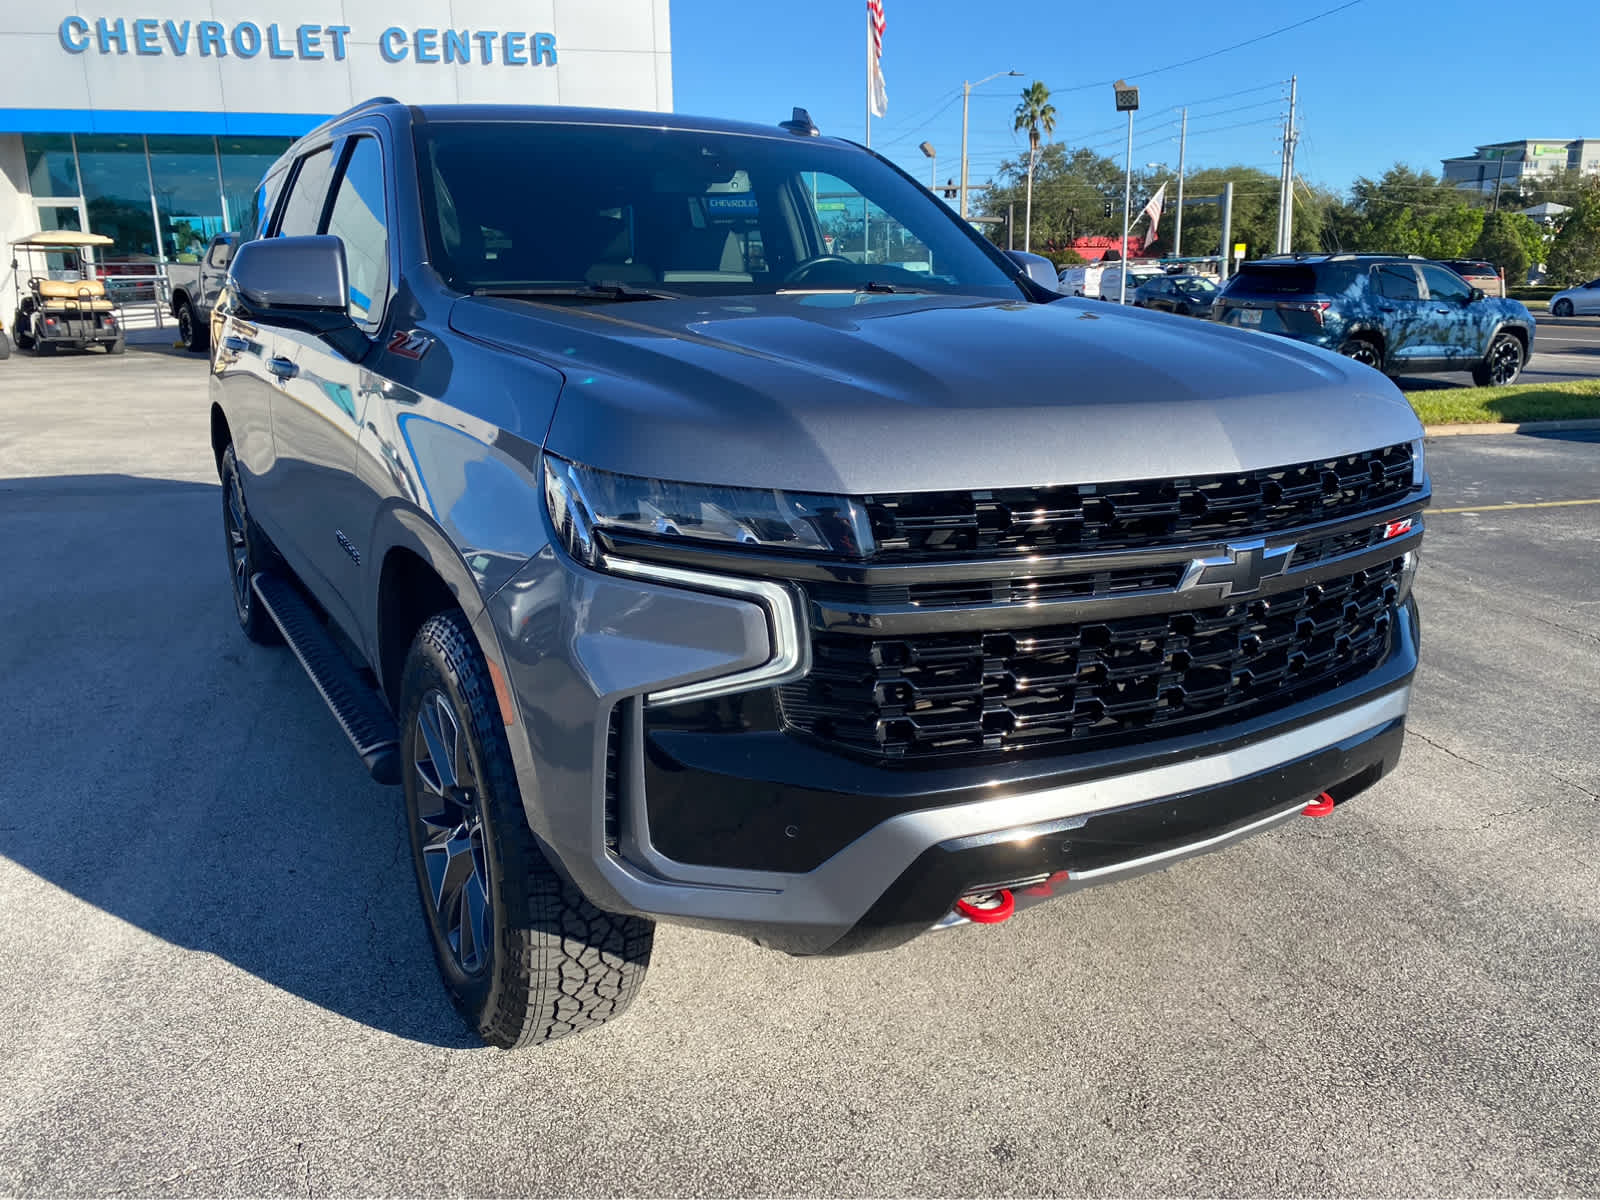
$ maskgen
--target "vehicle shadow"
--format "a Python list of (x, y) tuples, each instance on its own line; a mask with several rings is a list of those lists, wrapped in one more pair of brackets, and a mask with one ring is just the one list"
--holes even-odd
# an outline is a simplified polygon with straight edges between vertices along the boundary
[[(217, 958), (332, 1012), (402, 1038), (445, 1047), (479, 1047), (445, 1000), (419, 914), (398, 789), (374, 785), (288, 650), (253, 645), (237, 629), (228, 592), (217, 485), (113, 475), (0, 479), (0, 534), (9, 575), (0, 602), (0, 718), (8, 748), (0, 815), (0, 872), (26, 900), (29, 920), (75, 920), (50, 889), (17, 882), (18, 869), (170, 944)], [(104, 924), (79, 919), (74, 954), (112, 958), (130, 951)]]

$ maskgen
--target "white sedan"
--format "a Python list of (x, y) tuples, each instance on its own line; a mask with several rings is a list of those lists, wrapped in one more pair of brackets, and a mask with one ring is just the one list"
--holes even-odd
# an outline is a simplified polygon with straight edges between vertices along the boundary
[(1555, 294), (1550, 300), (1549, 311), (1554, 316), (1562, 317), (1575, 315), (1600, 313), (1600, 279), (1596, 279)]

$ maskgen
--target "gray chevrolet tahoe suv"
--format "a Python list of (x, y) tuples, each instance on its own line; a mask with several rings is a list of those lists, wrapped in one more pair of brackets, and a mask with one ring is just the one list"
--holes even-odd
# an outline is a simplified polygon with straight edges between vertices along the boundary
[(1347, 801), (1396, 764), (1419, 644), (1411, 587), (1429, 492), (1417, 419), (1389, 380), (1330, 352), (1058, 296), (978, 237), (910, 177), (856, 144), (819, 136), (804, 113), (773, 127), (658, 114), (534, 108), (420, 107), (376, 100), (332, 120), (294, 145), (263, 180), (258, 235), (239, 247), (213, 317), (212, 430), (235, 615), (250, 639), (288, 642), (376, 779), (402, 787), (422, 908), (449, 995), (485, 1040), (505, 1047), (546, 1040), (617, 1016), (638, 991), (659, 919), (735, 933), (794, 955), (838, 954), (895, 945), (932, 928), (998, 922), (1043, 899), (1160, 866)]

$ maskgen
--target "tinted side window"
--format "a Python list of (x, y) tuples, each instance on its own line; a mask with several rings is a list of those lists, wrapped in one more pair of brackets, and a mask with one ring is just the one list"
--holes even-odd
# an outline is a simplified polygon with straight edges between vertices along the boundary
[(326, 231), (344, 242), (349, 278), (349, 313), (358, 324), (372, 325), (381, 320), (387, 297), (389, 282), (386, 211), (382, 153), (378, 142), (369, 136), (356, 139), (337, 191)]
[(317, 234), (324, 204), (333, 169), (332, 147), (323, 147), (302, 159), (290, 191), (277, 232), (277, 236), (301, 236)]
[(241, 226), (252, 239), (266, 236), (267, 228), (288, 173), (285, 167), (272, 173), (261, 181), (254, 195), (251, 213)]
[(1424, 265), (1420, 269), (1427, 286), (1431, 300), (1464, 301), (1470, 296), (1471, 287), (1458, 276), (1446, 268), (1430, 265)]
[(1411, 301), (1421, 300), (1421, 296), (1415, 272), (1410, 266), (1381, 266), (1374, 269), (1380, 294), (1387, 299)]

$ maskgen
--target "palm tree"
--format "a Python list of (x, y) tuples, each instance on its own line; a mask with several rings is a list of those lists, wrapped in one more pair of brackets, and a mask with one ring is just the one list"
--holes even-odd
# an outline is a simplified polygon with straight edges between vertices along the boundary
[(1050, 91), (1042, 82), (1034, 81), (1021, 94), (1021, 101), (1015, 111), (1014, 131), (1028, 131), (1030, 147), (1027, 172), (1027, 196), (1025, 214), (1024, 250), (1028, 251), (1031, 241), (1031, 201), (1034, 170), (1039, 157), (1041, 142), (1050, 138), (1054, 131), (1056, 111), (1049, 101)]

